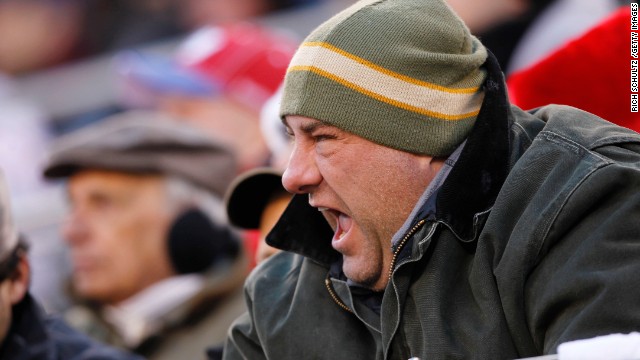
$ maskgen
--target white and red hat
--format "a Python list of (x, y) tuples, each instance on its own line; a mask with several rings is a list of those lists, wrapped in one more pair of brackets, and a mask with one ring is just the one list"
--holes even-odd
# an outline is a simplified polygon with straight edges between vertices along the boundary
[(571, 41), (539, 62), (508, 77), (507, 82), (511, 102), (524, 109), (530, 109), (552, 103), (568, 105), (585, 110), (617, 124), (640, 132), (640, 112), (631, 112), (630, 61), (630, 6), (625, 6), (580, 37)]
[(128, 51), (118, 55), (116, 61), (118, 72), (127, 81), (132, 81), (139, 87), (143, 87), (157, 94), (166, 94), (170, 93), (197, 96), (215, 96), (223, 94), (257, 110), (274, 94), (283, 79), (288, 65), (298, 44), (292, 37), (264, 27), (246, 23), (232, 25), (204, 27), (187, 37), (179, 47), (173, 58), (164, 58), (135, 51)]

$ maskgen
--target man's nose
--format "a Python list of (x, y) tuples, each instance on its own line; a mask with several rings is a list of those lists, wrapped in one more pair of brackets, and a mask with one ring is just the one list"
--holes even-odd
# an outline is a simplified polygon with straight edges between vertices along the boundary
[(86, 240), (88, 236), (88, 225), (83, 217), (76, 211), (71, 211), (64, 220), (63, 224), (61, 229), (62, 235), (66, 242), (70, 245), (76, 245)]
[(288, 192), (299, 194), (307, 193), (311, 192), (314, 187), (320, 184), (322, 177), (316, 163), (311, 149), (307, 149), (294, 145), (288, 165), (282, 177), (282, 184)]

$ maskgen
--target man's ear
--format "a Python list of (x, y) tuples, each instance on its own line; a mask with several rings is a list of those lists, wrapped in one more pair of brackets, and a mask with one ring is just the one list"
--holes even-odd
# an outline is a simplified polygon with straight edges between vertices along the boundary
[(11, 304), (14, 305), (20, 302), (25, 296), (27, 292), (29, 287), (30, 277), (30, 267), (26, 255), (21, 255), (16, 267), (15, 271), (11, 277), (7, 279), (10, 282), (9, 297)]

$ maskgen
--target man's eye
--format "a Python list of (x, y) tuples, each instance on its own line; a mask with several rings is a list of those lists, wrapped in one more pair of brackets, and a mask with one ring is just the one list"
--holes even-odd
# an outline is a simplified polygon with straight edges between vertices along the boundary
[(314, 139), (317, 143), (318, 141), (331, 140), (336, 139), (336, 136), (331, 134), (318, 134), (313, 136)]
[(105, 209), (107, 209), (113, 206), (114, 201), (110, 198), (105, 196), (96, 195), (96, 196), (91, 197), (90, 202), (94, 208)]

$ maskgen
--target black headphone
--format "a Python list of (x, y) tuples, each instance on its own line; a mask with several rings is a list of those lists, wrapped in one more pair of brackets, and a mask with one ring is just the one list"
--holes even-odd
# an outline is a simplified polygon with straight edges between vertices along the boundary
[(196, 208), (191, 208), (178, 216), (174, 221), (169, 231), (168, 238), (168, 247), (169, 257), (173, 267), (177, 273), (182, 274), (196, 273), (205, 271), (221, 261), (234, 259), (240, 254), (240, 240), (237, 235), (233, 233), (229, 227), (216, 224), (201, 210)]

